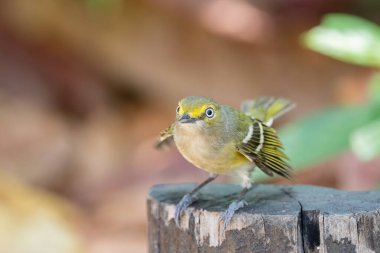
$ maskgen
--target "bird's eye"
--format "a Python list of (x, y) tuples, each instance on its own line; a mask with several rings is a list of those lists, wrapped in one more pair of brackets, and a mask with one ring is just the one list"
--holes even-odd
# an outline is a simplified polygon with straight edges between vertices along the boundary
[(178, 114), (180, 110), (180, 106), (177, 106), (176, 111), (177, 115)]
[(212, 118), (214, 115), (214, 109), (212, 108), (207, 108), (205, 111), (205, 113), (208, 118)]

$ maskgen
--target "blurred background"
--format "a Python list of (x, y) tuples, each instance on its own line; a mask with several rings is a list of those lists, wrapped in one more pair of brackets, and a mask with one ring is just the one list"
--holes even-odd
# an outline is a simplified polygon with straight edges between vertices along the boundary
[[(295, 183), (325, 186), (348, 190), (373, 190), (379, 188), (380, 176), (380, 78), (377, 70), (380, 66), (379, 2), (375, 0), (292, 1), (270, 0), (221, 0), (199, 1), (144, 0), (140, 1), (108, 0), (0, 0), (0, 252), (12, 253), (77, 252), (104, 253), (147, 252), (147, 231), (145, 201), (149, 187), (155, 184), (189, 182), (201, 182), (207, 175), (186, 162), (173, 147), (160, 151), (154, 150), (153, 145), (160, 131), (173, 121), (178, 100), (187, 95), (203, 95), (237, 107), (242, 100), (265, 95), (285, 97), (298, 103), (295, 109), (274, 124), (278, 129), (295, 168)], [(272, 183), (290, 183), (278, 178), (269, 179), (258, 173), (254, 179)], [(349, 13), (355, 16), (335, 15), (324, 16), (330, 13)], [(228, 182), (232, 180), (221, 177), (219, 181)]]

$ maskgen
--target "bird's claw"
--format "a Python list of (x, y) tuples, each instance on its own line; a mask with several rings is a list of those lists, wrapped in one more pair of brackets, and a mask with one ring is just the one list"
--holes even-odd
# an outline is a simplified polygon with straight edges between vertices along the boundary
[(241, 201), (233, 201), (229, 206), (227, 210), (220, 216), (219, 221), (223, 221), (223, 231), (227, 228), (232, 218), (236, 211), (247, 205), (247, 202), (243, 200), (239, 200)]
[(187, 194), (183, 196), (180, 202), (176, 205), (175, 216), (175, 222), (178, 227), (180, 223), (180, 218), (182, 211), (186, 209), (193, 201), (194, 203), (195, 198), (189, 194)]

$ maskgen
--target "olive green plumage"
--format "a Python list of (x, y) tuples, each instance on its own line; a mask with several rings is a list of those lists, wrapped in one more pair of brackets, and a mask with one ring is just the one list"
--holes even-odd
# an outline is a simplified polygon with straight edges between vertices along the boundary
[(288, 158), (284, 152), (282, 144), (275, 130), (271, 127), (272, 121), (292, 108), (294, 104), (288, 100), (269, 97), (264, 97), (243, 102), (241, 111), (229, 106), (219, 104), (209, 98), (192, 96), (183, 99), (178, 103), (176, 121), (161, 133), (157, 146), (159, 147), (174, 137), (174, 141), (181, 154), (190, 162), (199, 168), (214, 174), (237, 174), (245, 176), (256, 166), (270, 176), (277, 174), (286, 178), (290, 178), (291, 167), (288, 162)]

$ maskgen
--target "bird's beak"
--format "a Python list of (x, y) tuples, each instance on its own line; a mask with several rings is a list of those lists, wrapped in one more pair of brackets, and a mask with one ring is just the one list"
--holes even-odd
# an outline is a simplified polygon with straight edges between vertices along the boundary
[(182, 115), (177, 121), (181, 123), (193, 123), (197, 120), (196, 118), (192, 118), (189, 116), (190, 115), (186, 113)]

